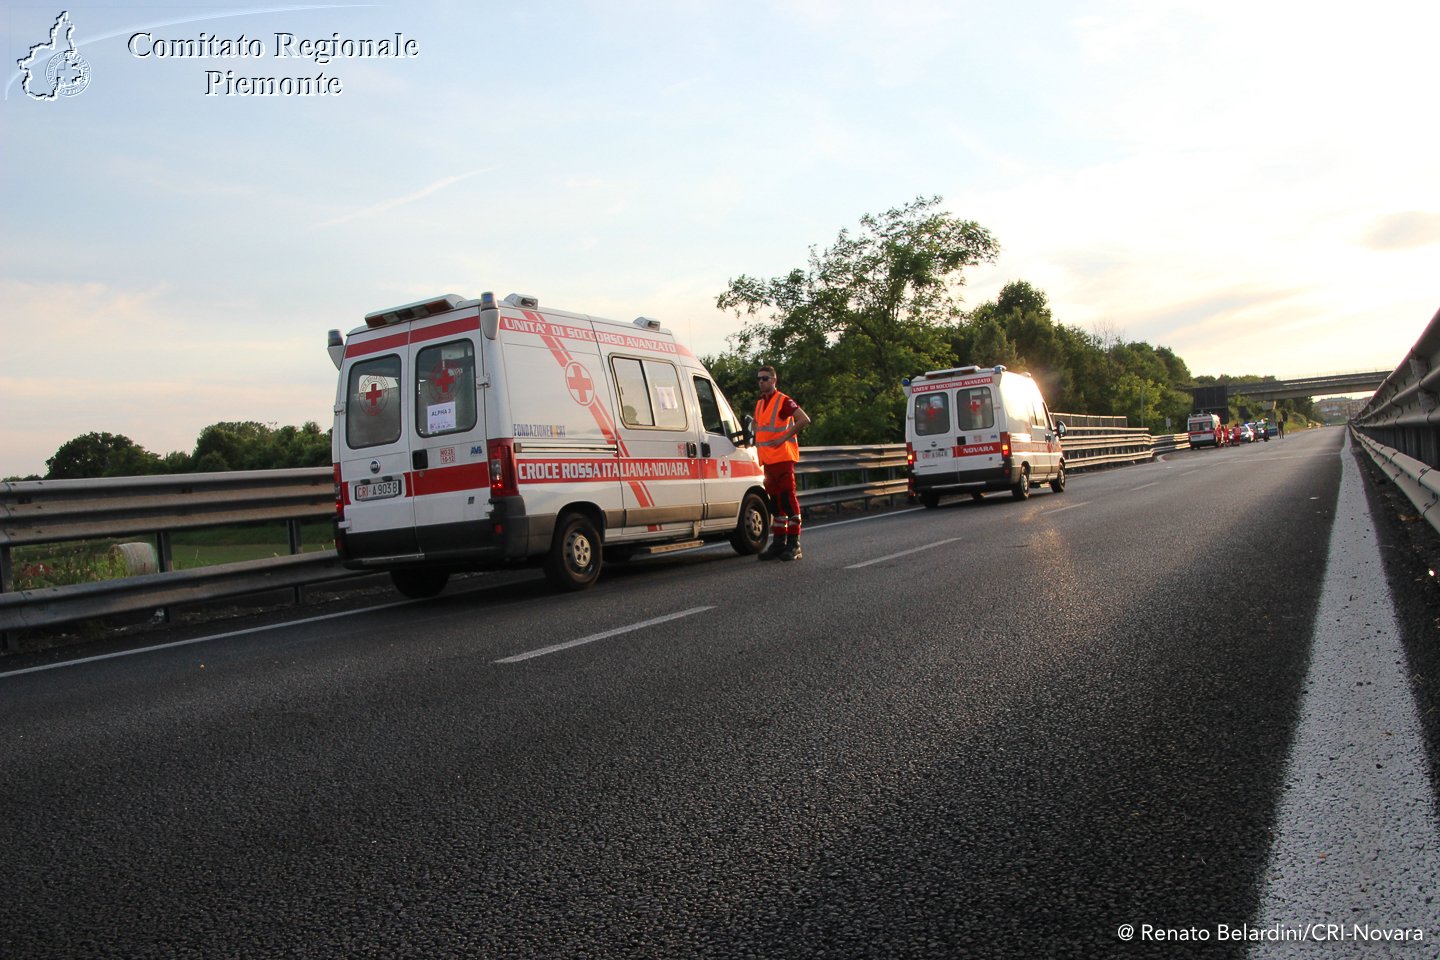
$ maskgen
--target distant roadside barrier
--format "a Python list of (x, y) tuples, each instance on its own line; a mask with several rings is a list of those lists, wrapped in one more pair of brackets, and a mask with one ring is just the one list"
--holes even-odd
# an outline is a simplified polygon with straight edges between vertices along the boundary
[(1440, 532), (1440, 478), (1436, 472), (1440, 465), (1440, 311), (1437, 312), (1411, 350), (1379, 388), (1369, 402), (1351, 421), (1352, 434), (1376, 463), (1398, 486), (1433, 527)]
[[(0, 482), (0, 652), (9, 649), (11, 633), (127, 613), (165, 611), (171, 607), (275, 590), (288, 591), (301, 603), (304, 587), (366, 575), (343, 568), (334, 549), (300, 552), (300, 524), (329, 519), (334, 513), (333, 469), (317, 468), (88, 480)], [(797, 476), (804, 511), (907, 496), (906, 450), (903, 444), (803, 447)], [(1149, 460), (1156, 454), (1189, 446), (1186, 434), (1153, 437), (1143, 429), (1127, 427), (1125, 418), (1055, 414), (1069, 429), (1062, 442), (1070, 471)], [(34, 545), (112, 539), (130, 540), (113, 548), (131, 575), (71, 585), (15, 590), (14, 550)], [(172, 533), (256, 522), (283, 522), (288, 532), (289, 555), (181, 570), (174, 569)]]

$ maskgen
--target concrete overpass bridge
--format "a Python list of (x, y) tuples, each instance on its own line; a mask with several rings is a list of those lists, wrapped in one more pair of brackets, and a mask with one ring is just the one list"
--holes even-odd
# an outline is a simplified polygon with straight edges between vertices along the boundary
[(1197, 411), (1225, 406), (1228, 396), (1241, 395), (1256, 401), (1267, 401), (1363, 392), (1376, 390), (1393, 371), (1386, 370), (1374, 372), (1332, 374), (1322, 376), (1243, 383), (1224, 383), (1191, 388)]

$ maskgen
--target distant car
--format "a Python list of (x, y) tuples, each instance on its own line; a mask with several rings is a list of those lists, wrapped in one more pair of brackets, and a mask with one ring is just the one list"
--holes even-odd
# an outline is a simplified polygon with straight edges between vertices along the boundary
[(1238, 442), (1250, 443), (1255, 441), (1255, 432), (1251, 425), (1247, 423), (1238, 425)]

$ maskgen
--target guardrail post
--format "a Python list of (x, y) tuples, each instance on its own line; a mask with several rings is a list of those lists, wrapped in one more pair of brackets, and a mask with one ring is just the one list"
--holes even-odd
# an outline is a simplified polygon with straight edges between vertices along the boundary
[[(292, 518), (286, 522), (290, 555), (296, 555), (302, 552), (300, 520)], [(305, 589), (303, 584), (298, 584), (293, 587), (293, 598), (296, 605), (304, 605)]]
[[(171, 539), (168, 531), (160, 531), (156, 534), (158, 567), (160, 572), (169, 572), (173, 565)], [(164, 623), (171, 623), (171, 610), (166, 606), (159, 609)]]
[[(11, 553), (9, 546), (0, 545), (0, 594), (12, 592), (14, 584)], [(0, 652), (8, 652), (10, 648), (10, 637), (8, 631), (0, 631)]]

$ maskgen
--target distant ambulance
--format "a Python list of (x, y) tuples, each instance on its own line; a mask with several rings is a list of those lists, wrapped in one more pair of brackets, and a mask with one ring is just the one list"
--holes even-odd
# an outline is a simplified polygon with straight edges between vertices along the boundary
[(1220, 447), (1228, 444), (1228, 432), (1222, 425), (1218, 415), (1211, 413), (1209, 414), (1192, 414), (1187, 421), (1187, 431), (1191, 448), (1208, 446)]
[(1037, 385), (1028, 374), (1008, 371), (1002, 365), (989, 368), (969, 366), (933, 371), (901, 382), (906, 396), (906, 438), (911, 490), (926, 507), (936, 507), (942, 494), (968, 493), (978, 500), (988, 490), (1009, 490), (1016, 499), (1027, 499), (1034, 484), (1048, 483), (1057, 494), (1065, 488), (1065, 456), (1060, 441), (1066, 431), (1065, 424), (1054, 422)]
[(336, 487), (336, 546), (347, 568), (387, 570), (399, 592), (415, 598), (438, 594), (453, 571), (536, 562), (559, 588), (582, 589), (596, 582), (605, 558), (684, 548), (727, 538), (741, 555), (759, 552), (768, 538), (769, 516), (761, 466), (736, 415), (708, 372), (658, 321), (642, 317), (628, 324), (540, 306), (534, 297), (485, 293), (476, 301), (451, 294), (371, 313), (346, 338), (331, 330), (329, 351), (339, 371), (332, 446)]

